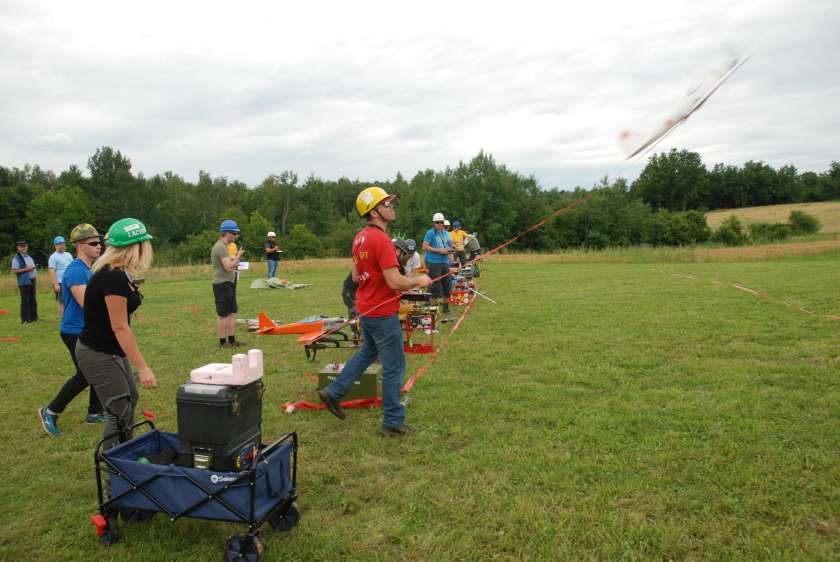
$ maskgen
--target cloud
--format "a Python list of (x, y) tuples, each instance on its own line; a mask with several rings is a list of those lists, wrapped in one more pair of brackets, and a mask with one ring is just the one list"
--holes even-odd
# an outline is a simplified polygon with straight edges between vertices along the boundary
[(70, 135), (64, 132), (56, 132), (37, 137), (36, 141), (41, 144), (48, 145), (68, 145), (73, 144), (74, 140)]
[(751, 49), (755, 56), (694, 116), (659, 147), (698, 150), (706, 163), (761, 160), (775, 166), (792, 162), (802, 169), (825, 170), (832, 158), (840, 116), (835, 109), (840, 71), (835, 30), (840, 26), (840, 7), (830, 0), (797, 3), (790, 0), (750, 1), (734, 6), (721, 0), (697, 3), (665, 0), (635, 5), (596, 1), (577, 7), (573, 18), (563, 6), (529, 1), (477, 10), (470, 6), (435, 1), (406, 7), (361, 1), (344, 5), (316, 2), (290, 6), (258, 1), (235, 7), (231, 4), (151, 1), (142, 8), (104, 1), (72, 5), (46, 2), (5, 2), (0, 21), (0, 72), (5, 77), (0, 99), (2, 165), (21, 166), (28, 162), (59, 171), (85, 162), (98, 146), (110, 145), (132, 158), (133, 169), (149, 175), (169, 170), (192, 179), (202, 170), (255, 185), (271, 174), (291, 169), (302, 176), (386, 179), (428, 168), (440, 169), (472, 157), (482, 148), (519, 173), (534, 175), (543, 187), (590, 186), (605, 174), (635, 177), (645, 161), (624, 161), (615, 138), (621, 129), (650, 122), (715, 65)]

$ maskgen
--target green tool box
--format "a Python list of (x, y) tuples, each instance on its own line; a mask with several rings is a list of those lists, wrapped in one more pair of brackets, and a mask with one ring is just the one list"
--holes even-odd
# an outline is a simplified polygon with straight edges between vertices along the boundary
[[(377, 362), (373, 362), (366, 370), (355, 382), (341, 400), (351, 400), (363, 398), (374, 398), (381, 397), (382, 375), (382, 365)], [(344, 367), (344, 363), (328, 363), (318, 374), (318, 390), (322, 390), (335, 380), (338, 375)]]

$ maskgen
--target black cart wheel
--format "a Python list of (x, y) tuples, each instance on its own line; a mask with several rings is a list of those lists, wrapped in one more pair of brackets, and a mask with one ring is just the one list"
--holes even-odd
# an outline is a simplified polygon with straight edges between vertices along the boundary
[(300, 512), (296, 504), (292, 503), (284, 513), (277, 511), (268, 518), (268, 521), (274, 530), (279, 531), (289, 531), (295, 527), (300, 522)]
[(261, 542), (257, 536), (248, 534), (239, 534), (231, 537), (227, 542), (225, 548), (225, 561), (230, 562), (238, 561), (253, 562), (258, 562), (262, 560), (264, 548)]
[(125, 522), (131, 522), (144, 523), (152, 520), (157, 513), (153, 511), (141, 510), (120, 510), (120, 515)]
[(106, 514), (106, 525), (103, 533), (100, 537), (102, 544), (109, 547), (119, 541), (120, 537), (117, 520), (117, 515), (115, 512)]

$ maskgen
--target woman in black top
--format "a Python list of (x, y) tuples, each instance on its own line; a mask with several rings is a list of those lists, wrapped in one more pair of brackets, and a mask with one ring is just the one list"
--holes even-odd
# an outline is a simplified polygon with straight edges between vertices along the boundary
[[(138, 395), (131, 364), (137, 366), (139, 382), (148, 390), (156, 387), (155, 375), (140, 353), (130, 325), (130, 316), (141, 304), (142, 296), (133, 279), (138, 273), (150, 267), (152, 260), (151, 236), (143, 223), (135, 219), (127, 218), (113, 223), (106, 237), (108, 249), (90, 268), (93, 274), (86, 288), (84, 303), (85, 325), (77, 343), (76, 352), (80, 367), (89, 384), (94, 388), (101, 403), (106, 406), (110, 398), (126, 393), (131, 397), (127, 402), (111, 404), (111, 409), (119, 414), (119, 418), (108, 411), (103, 437), (116, 433), (120, 418), (127, 428), (132, 424)], [(120, 442), (114, 435), (105, 444), (106, 450)]]

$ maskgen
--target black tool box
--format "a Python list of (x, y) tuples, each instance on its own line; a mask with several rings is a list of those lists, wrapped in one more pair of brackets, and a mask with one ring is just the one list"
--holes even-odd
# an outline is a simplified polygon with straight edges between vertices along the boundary
[(263, 385), (261, 379), (247, 385), (239, 386), (187, 383), (180, 386), (176, 395), (180, 449), (176, 462), (177, 465), (219, 471), (239, 471), (248, 469), (260, 443)]

